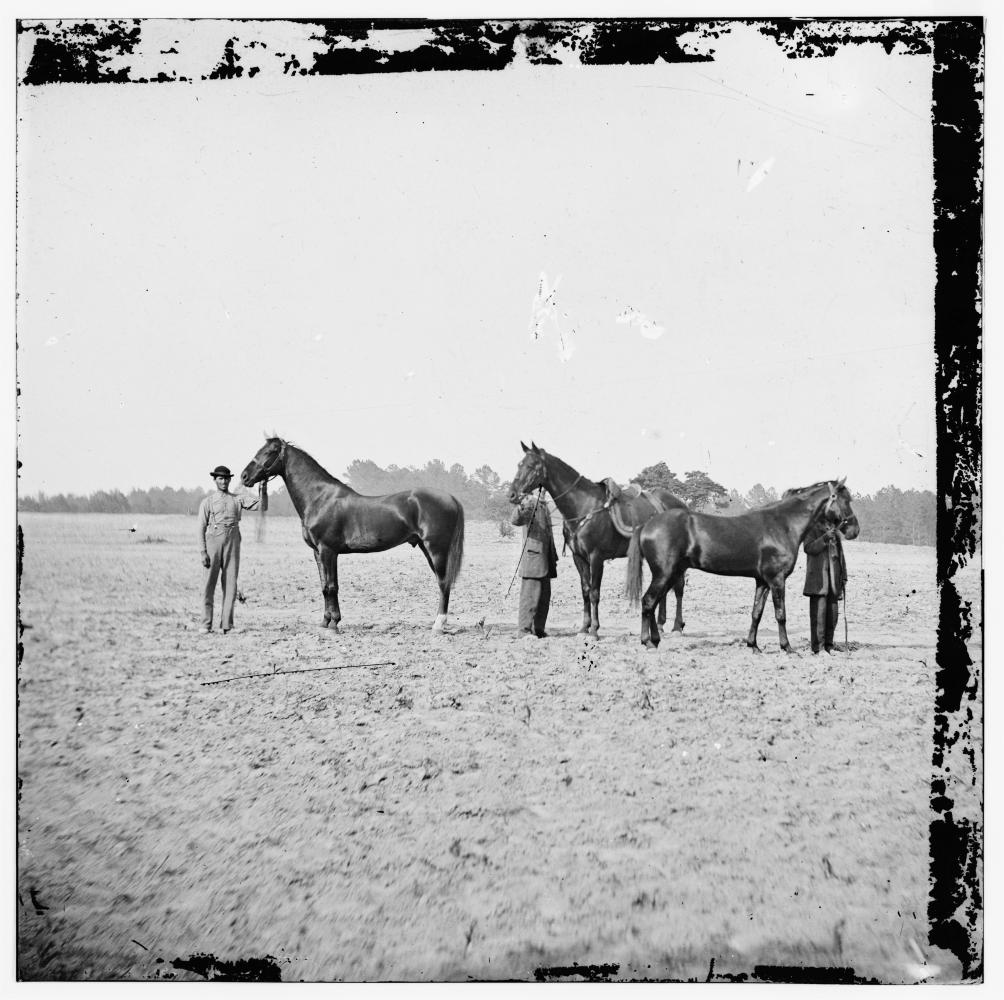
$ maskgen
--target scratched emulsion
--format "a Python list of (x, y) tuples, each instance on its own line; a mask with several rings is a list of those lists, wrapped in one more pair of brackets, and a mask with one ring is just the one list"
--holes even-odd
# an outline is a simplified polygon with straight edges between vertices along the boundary
[(64, 20), (18, 22), (18, 72), (21, 85), (227, 81), (296, 76), (504, 69), (516, 63), (545, 67), (715, 61), (716, 40), (740, 30), (755, 30), (774, 41), (786, 58), (832, 58), (847, 44), (874, 45), (894, 57), (933, 54), (932, 115), (935, 166), (935, 407), (938, 443), (938, 521), (937, 580), (940, 596), (936, 706), (932, 706), (933, 750), (929, 943), (955, 953), (968, 980), (982, 978), (982, 664), (970, 656), (970, 641), (982, 632), (982, 595), (961, 595), (955, 571), (979, 557), (981, 504), (981, 273), (983, 24), (978, 18), (946, 20), (656, 20), (464, 21), (318, 20), (314, 21)]
[(572, 63), (588, 66), (714, 61), (716, 39), (749, 25), (774, 40), (788, 58), (831, 56), (848, 43), (877, 45), (893, 55), (928, 54), (931, 50), (931, 22), (906, 20), (802, 21), (783, 19), (762, 20), (499, 20), (495, 21), (335, 20), (273, 22), (229, 21), (204, 22), (179, 20), (19, 21), (25, 65), (21, 82), (33, 85), (61, 82), (189, 82), (195, 80), (251, 79), (260, 75), (306, 76), (437, 71), (502, 70), (517, 60), (546, 67)]
[(938, 530), (937, 539), (937, 573), (940, 601), (932, 791), (931, 856), (930, 943), (956, 953), (968, 979), (982, 979), (982, 843), (982, 662), (974, 663), (967, 647), (975, 629), (982, 633), (982, 599), (964, 600), (957, 589), (955, 574), (981, 552), (981, 426), (982, 120), (983, 34), (981, 21), (944, 21), (934, 30), (933, 119), (936, 280), (935, 311)]

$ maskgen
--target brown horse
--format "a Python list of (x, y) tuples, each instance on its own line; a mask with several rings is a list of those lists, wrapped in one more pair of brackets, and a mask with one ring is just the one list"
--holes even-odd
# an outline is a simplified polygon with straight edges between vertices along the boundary
[[(521, 442), (524, 454), (511, 485), (509, 501), (516, 504), (520, 497), (543, 487), (550, 495), (564, 519), (563, 532), (579, 574), (583, 599), (582, 633), (598, 635), (600, 591), (605, 560), (627, 556), (629, 541), (615, 528), (610, 499), (604, 485), (586, 479), (568, 464), (533, 444), (529, 448)], [(685, 502), (663, 488), (650, 491), (663, 507), (688, 509)], [(674, 587), (677, 600), (673, 631), (683, 631), (682, 607), (684, 581), (682, 574)], [(660, 603), (660, 625), (666, 622), (665, 593)], [(646, 503), (647, 513), (653, 513), (656, 508)]]
[(281, 438), (271, 437), (241, 472), (241, 482), (247, 487), (280, 475), (301, 521), (304, 540), (314, 551), (326, 607), (321, 625), (337, 631), (341, 616), (338, 600), (337, 558), (340, 554), (383, 551), (406, 542), (421, 549), (440, 584), (440, 603), (432, 631), (442, 632), (446, 623), (451, 589), (461, 568), (464, 542), (464, 511), (458, 500), (449, 494), (431, 489), (417, 488), (384, 496), (362, 496), (327, 472), (307, 453)]
[[(782, 651), (791, 652), (786, 632), (785, 584), (796, 563), (799, 549), (810, 526), (821, 516), (840, 526), (841, 533), (850, 540), (858, 536), (859, 526), (852, 509), (850, 494), (842, 480), (822, 482), (786, 492), (781, 500), (752, 511), (731, 517), (672, 510), (653, 516), (640, 531), (640, 551), (652, 571), (652, 581), (642, 601), (641, 642), (647, 646), (658, 646), (660, 639), (651, 611), (668, 589), (677, 585), (689, 567), (720, 575), (752, 577), (756, 583), (751, 625), (746, 645), (757, 651), (757, 632), (769, 589), (772, 595)], [(636, 603), (641, 593), (641, 558), (633, 560), (628, 572), (628, 597)]]

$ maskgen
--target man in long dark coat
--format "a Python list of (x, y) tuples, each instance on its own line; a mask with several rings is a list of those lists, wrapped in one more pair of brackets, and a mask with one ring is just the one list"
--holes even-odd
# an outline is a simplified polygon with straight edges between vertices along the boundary
[(551, 519), (547, 501), (541, 497), (539, 502), (531, 495), (522, 499), (513, 512), (510, 520), (514, 525), (523, 526), (524, 547), (518, 571), (522, 578), (518, 617), (518, 625), (521, 632), (541, 638), (546, 636), (545, 627), (551, 596), (551, 580), (557, 576), (557, 553), (553, 538)]
[(803, 595), (809, 596), (810, 630), (811, 649), (814, 654), (819, 652), (821, 638), (826, 652), (832, 652), (835, 630), (838, 618), (839, 600), (843, 594), (847, 578), (846, 566), (839, 527), (824, 517), (811, 526), (805, 538), (804, 547), (807, 557), (806, 577)]

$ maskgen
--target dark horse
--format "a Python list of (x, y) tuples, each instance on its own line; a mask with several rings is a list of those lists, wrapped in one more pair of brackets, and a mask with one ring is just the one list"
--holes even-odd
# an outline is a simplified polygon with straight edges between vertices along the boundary
[(338, 600), (337, 558), (340, 554), (384, 551), (406, 542), (421, 549), (440, 583), (440, 604), (433, 631), (444, 631), (451, 589), (461, 568), (464, 540), (464, 511), (454, 496), (432, 489), (417, 488), (384, 496), (362, 496), (327, 472), (307, 453), (281, 438), (271, 437), (241, 472), (241, 482), (247, 487), (280, 475), (301, 521), (304, 540), (314, 551), (326, 604), (322, 626), (337, 630), (341, 616)]
[[(752, 577), (756, 583), (751, 626), (746, 643), (757, 651), (757, 632), (768, 590), (772, 593), (781, 649), (790, 652), (785, 623), (785, 584), (796, 563), (799, 549), (811, 525), (821, 516), (840, 526), (841, 533), (850, 540), (858, 536), (859, 526), (850, 504), (850, 494), (842, 480), (823, 482), (786, 492), (781, 500), (752, 511), (732, 517), (671, 510), (654, 516), (641, 528), (639, 549), (652, 571), (652, 581), (642, 601), (641, 640), (647, 646), (658, 646), (660, 637), (651, 612), (669, 588), (679, 585), (686, 570), (691, 567), (719, 575)], [(628, 597), (636, 603), (641, 591), (641, 557), (633, 559), (628, 569)]]
[[(588, 480), (566, 463), (533, 444), (530, 448), (521, 442), (524, 453), (512, 482), (509, 497), (511, 503), (541, 487), (549, 493), (564, 519), (563, 532), (579, 574), (583, 599), (583, 622), (581, 632), (597, 635), (599, 627), (599, 599), (605, 560), (623, 557), (628, 554), (629, 540), (616, 529), (607, 488), (602, 484)], [(687, 508), (685, 503), (666, 489), (649, 490), (665, 508)], [(683, 630), (682, 607), (684, 580), (682, 574), (674, 588), (677, 600), (673, 631)], [(660, 604), (660, 625), (666, 622), (665, 598), (664, 592)], [(655, 509), (645, 505), (649, 513)]]

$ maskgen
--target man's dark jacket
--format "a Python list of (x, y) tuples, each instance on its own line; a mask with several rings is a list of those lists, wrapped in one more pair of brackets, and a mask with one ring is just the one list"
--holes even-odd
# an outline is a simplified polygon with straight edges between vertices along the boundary
[(526, 541), (519, 568), (519, 575), (523, 578), (557, 578), (557, 553), (553, 538), (551, 518), (546, 500), (541, 499), (534, 514), (534, 497), (523, 498), (512, 514), (511, 521), (514, 525), (523, 526), (523, 537)]
[[(847, 577), (846, 567), (839, 530), (821, 517), (809, 530), (804, 541), (804, 550), (807, 556), (806, 577), (803, 593), (806, 596), (823, 596), (828, 595), (839, 598), (843, 593)], [(828, 525), (834, 529), (831, 537), (827, 539), (825, 532)]]

